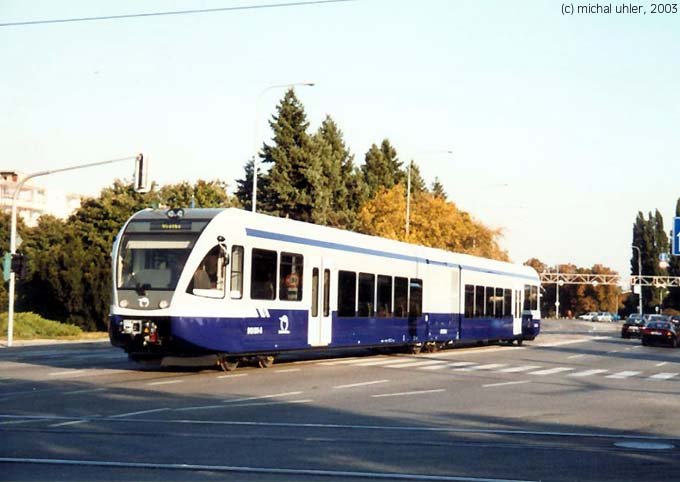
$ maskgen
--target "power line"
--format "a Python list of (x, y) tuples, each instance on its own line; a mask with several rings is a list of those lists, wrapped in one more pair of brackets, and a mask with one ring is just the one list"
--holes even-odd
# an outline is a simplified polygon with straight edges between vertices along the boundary
[(273, 8), (302, 6), (355, 1), (353, 0), (312, 0), (310, 1), (304, 1), (275, 4), (267, 4), (244, 6), (203, 9), (186, 10), (180, 11), (156, 12), (118, 15), (91, 17), (28, 21), (4, 23), (0, 23), (0, 27), (25, 26), (32, 25), (62, 23), (91, 21), (110, 20), (159, 16), (180, 15), (236, 11), (245, 10), (255, 10)]

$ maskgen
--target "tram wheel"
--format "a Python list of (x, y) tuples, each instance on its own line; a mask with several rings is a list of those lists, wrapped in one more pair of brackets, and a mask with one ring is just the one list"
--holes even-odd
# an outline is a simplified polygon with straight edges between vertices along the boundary
[(218, 358), (218, 364), (224, 372), (228, 372), (236, 370), (239, 364), (240, 359), (233, 357), (229, 357), (223, 356)]
[(262, 368), (269, 368), (274, 364), (275, 356), (273, 355), (270, 355), (266, 356), (259, 356), (257, 362), (258, 360), (258, 365)]

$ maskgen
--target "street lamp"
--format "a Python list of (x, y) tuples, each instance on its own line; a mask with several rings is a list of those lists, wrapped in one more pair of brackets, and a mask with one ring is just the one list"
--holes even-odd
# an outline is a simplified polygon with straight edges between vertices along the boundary
[[(412, 157), (408, 164), (407, 175), (407, 197), (405, 227), (406, 239), (407, 241), (409, 236), (410, 230), (410, 202), (411, 194), (410, 196), (411, 186), (411, 174), (413, 162)], [(418, 154), (430, 153), (437, 154), (435, 153), (450, 154), (454, 152), (451, 150), (437, 150), (433, 151), (423, 151)]]
[(254, 144), (253, 167), (252, 204), (252, 212), (256, 212), (257, 190), (258, 162), (258, 122), (261, 100), (266, 92), (274, 89), (285, 88), (293, 88), (297, 86), (313, 86), (316, 84), (312, 82), (296, 82), (298, 83), (293, 83), (272, 85), (262, 90), (258, 95), (256, 102), (256, 108), (254, 124)]
[(639, 298), (639, 313), (641, 316), (643, 311), (642, 308), (642, 283), (641, 260), (641, 251), (639, 247), (634, 245), (631, 245), (632, 248), (637, 250), (638, 256), (638, 276)]

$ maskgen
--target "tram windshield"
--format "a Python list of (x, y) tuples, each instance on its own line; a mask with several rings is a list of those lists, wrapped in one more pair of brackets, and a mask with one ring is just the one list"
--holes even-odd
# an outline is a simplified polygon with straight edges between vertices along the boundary
[(147, 290), (174, 290), (189, 255), (193, 247), (197, 235), (159, 234), (126, 234), (122, 238), (117, 259), (117, 288), (135, 290), (142, 293)]

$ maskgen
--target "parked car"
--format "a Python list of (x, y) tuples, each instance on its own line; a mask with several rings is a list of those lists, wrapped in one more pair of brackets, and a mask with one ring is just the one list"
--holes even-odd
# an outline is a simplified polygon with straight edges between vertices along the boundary
[(678, 347), (680, 344), (680, 331), (671, 321), (668, 320), (664, 321), (651, 321), (642, 329), (641, 338), (642, 345), (646, 346), (656, 344), (662, 344), (669, 345), (674, 348)]
[(594, 317), (592, 321), (603, 322), (612, 322), (613, 320), (612, 314), (608, 312), (598, 312)]
[(584, 314), (583, 314), (578, 317), (579, 319), (587, 321), (593, 321), (595, 317), (599, 313), (595, 312), (589, 312)]
[(645, 325), (645, 321), (642, 315), (635, 313), (628, 316), (628, 317), (623, 324), (621, 330), (621, 338), (629, 338), (634, 337), (638, 338), (641, 336), (641, 332)]

